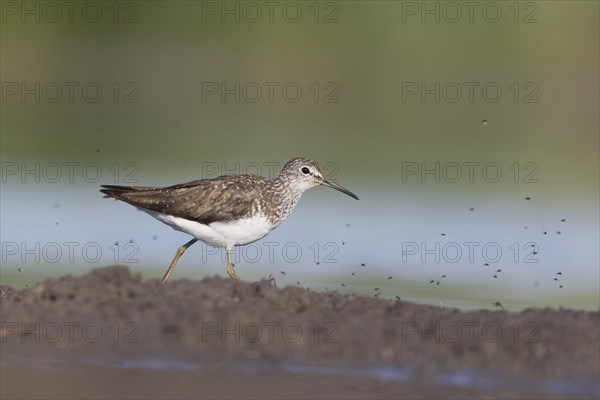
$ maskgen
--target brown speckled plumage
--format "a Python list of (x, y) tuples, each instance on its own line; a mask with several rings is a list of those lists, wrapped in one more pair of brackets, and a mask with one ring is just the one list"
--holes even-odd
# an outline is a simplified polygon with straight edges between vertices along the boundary
[(228, 252), (228, 272), (232, 278), (237, 279), (230, 258), (230, 252), (235, 245), (243, 245), (260, 239), (277, 226), (291, 213), (304, 191), (314, 186), (323, 185), (331, 187), (357, 199), (356, 195), (336, 184), (325, 179), (317, 162), (304, 158), (296, 158), (289, 161), (275, 179), (268, 179), (254, 175), (221, 176), (217, 178), (198, 180), (166, 187), (150, 187), (103, 185), (101, 191), (107, 197), (121, 200), (141, 209), (174, 228), (196, 237), (180, 248), (163, 278), (165, 282), (182, 253), (198, 239), (213, 245), (225, 247)]
[(290, 183), (299, 176), (297, 169), (306, 165), (320, 171), (318, 164), (308, 159), (296, 158), (286, 164), (279, 175), (271, 180), (257, 175), (244, 175), (222, 176), (212, 179), (198, 180), (166, 187), (150, 187), (103, 185), (101, 192), (110, 197), (124, 201), (134, 206), (195, 221), (207, 225), (212, 223), (247, 218), (258, 212), (262, 213), (275, 225), (285, 219), (293, 209), (301, 196), (302, 191)]

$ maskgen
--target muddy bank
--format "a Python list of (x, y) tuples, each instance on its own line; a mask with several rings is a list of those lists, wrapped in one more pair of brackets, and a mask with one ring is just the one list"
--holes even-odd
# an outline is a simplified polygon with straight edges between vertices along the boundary
[[(530, 309), (515, 314), (501, 310), (470, 312), (357, 296), (312, 292), (296, 287), (276, 288), (272, 282), (238, 282), (221, 278), (208, 278), (201, 281), (176, 280), (161, 288), (158, 280), (143, 281), (122, 266), (99, 268), (84, 276), (58, 278), (18, 292), (3, 286), (0, 295), (0, 308), (2, 347), (2, 396), (31, 395), (43, 387), (47, 397), (63, 397), (70, 378), (74, 394), (86, 379), (94, 380), (95, 394), (87, 397), (138, 397), (160, 381), (162, 390), (154, 389), (157, 399), (176, 392), (178, 397), (276, 397), (280, 390), (294, 387), (291, 397), (345, 397), (360, 393), (360, 397), (398, 397), (399, 392), (411, 398), (450, 397), (551, 397), (598, 398), (598, 377), (600, 373), (600, 313), (574, 310)], [(47, 386), (29, 386), (33, 374)], [(150, 380), (149, 386), (140, 387), (143, 380)]]

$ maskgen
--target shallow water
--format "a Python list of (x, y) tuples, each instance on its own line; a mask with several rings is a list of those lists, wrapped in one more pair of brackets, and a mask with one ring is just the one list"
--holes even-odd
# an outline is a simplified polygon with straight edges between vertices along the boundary
[[(297, 285), (315, 290), (337, 290), (341, 292), (375, 295), (374, 287), (381, 288), (381, 296), (468, 309), (486, 308), (498, 300), (511, 311), (533, 306), (569, 307), (597, 310), (600, 276), (597, 244), (599, 232), (588, 203), (566, 210), (562, 204), (551, 202), (542, 208), (509, 193), (502, 199), (463, 199), (464, 194), (450, 192), (442, 199), (430, 199), (425, 203), (400, 192), (375, 192), (356, 203), (320, 188), (306, 194), (295, 211), (283, 224), (260, 241), (236, 249), (234, 260), (240, 278), (251, 282), (272, 275), (281, 286)], [(48, 185), (46, 195), (50, 201), (45, 212), (29, 212), (39, 192), (6, 184), (3, 201), (2, 227), (3, 253), (1, 281), (19, 288), (36, 283), (47, 277), (68, 274), (78, 275), (102, 265), (124, 264), (146, 276), (160, 277), (177, 248), (189, 238), (127, 205), (101, 198), (94, 185), (87, 185), (87, 191), (64, 191), (55, 185)], [(200, 279), (205, 276), (225, 275), (225, 252), (199, 243), (189, 249), (179, 262), (172, 278)], [(469, 205), (478, 206), (469, 212)]]
[(312, 375), (372, 378), (384, 382), (426, 384), (430, 386), (437, 386), (441, 389), (448, 387), (494, 392), (509, 387), (518, 392), (572, 398), (597, 398), (600, 394), (600, 381), (582, 377), (569, 379), (555, 380), (524, 376), (517, 379), (488, 372), (465, 369), (459, 369), (452, 371), (440, 371), (426, 377), (422, 376), (416, 364), (409, 364), (401, 367), (390, 364), (383, 364), (359, 366), (353, 365), (311, 365), (294, 362), (270, 363), (265, 361), (213, 362), (198, 360), (151, 357), (135, 359), (131, 359), (114, 356), (88, 358), (74, 355), (55, 354), (45, 357), (39, 355), (32, 359), (29, 354), (28, 356), (11, 353), (8, 357), (3, 357), (2, 364), (6, 366), (17, 364), (34, 366), (36, 368), (44, 368), (68, 370), (73, 368), (81, 370), (92, 367), (102, 367), (121, 371), (125, 374), (144, 374), (144, 371), (178, 371), (192, 373), (213, 370), (229, 372), (252, 372), (265, 373), (277, 371), (299, 375)]

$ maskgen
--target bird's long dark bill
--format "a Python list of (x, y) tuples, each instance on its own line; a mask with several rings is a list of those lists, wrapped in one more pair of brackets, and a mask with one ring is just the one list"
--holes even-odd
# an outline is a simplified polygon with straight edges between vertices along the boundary
[(356, 199), (356, 200), (360, 200), (359, 199), (355, 194), (341, 186), (329, 181), (325, 179), (324, 179), (322, 183), (324, 185), (330, 187), (348, 195)]

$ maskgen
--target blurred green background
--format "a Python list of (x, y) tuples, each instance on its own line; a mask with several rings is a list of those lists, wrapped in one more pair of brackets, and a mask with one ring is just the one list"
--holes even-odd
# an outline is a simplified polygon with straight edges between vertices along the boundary
[[(302, 271), (302, 283), (369, 294), (377, 286), (387, 295), (473, 307), (490, 307), (490, 301), (513, 299), (515, 308), (543, 304), (598, 308), (599, 142), (599, 3), (586, 1), (478, 2), (470, 12), (462, 3), (381, 1), (275, 2), (269, 7), (262, 2), (122, 1), (75, 2), (73, 9), (59, 3), (2, 1), (1, 74), (2, 242), (42, 246), (50, 241), (125, 242), (135, 235), (143, 261), (132, 267), (156, 277), (186, 237), (121, 204), (100, 199), (99, 184), (128, 184), (127, 173), (141, 185), (165, 185), (206, 177), (209, 173), (256, 172), (269, 176), (267, 162), (279, 168), (293, 156), (309, 156), (327, 166), (327, 174), (360, 196), (359, 203), (325, 190), (307, 194), (275, 240), (335, 241), (340, 249), (340, 270), (316, 270), (309, 256), (297, 265), (269, 265), (265, 270), (245, 266), (248, 279), (286, 269), (283, 283), (297, 284), (289, 271)], [(520, 262), (511, 264), (512, 275), (501, 283), (491, 269), (478, 276), (482, 263), (402, 262), (402, 242), (434, 243), (442, 240), (499, 242), (506, 252), (512, 242), (539, 244), (541, 261), (536, 270)], [(21, 286), (64, 272), (83, 273), (99, 263), (31, 261), (3, 245), (1, 282)], [(443, 166), (473, 162), (498, 164), (503, 177), (491, 183), (477, 167), (473, 182), (469, 182), (465, 166), (460, 180), (406, 174), (409, 166), (432, 168), (436, 162)], [(200, 251), (182, 258), (181, 277), (225, 272), (218, 260), (212, 269), (199, 268)], [(87, 179), (80, 168), (90, 162), (101, 167), (101, 179)], [(367, 264), (362, 281), (352, 286), (347, 280), (361, 262)], [(454, 281), (438, 285), (428, 284), (452, 267)], [(571, 279), (559, 292), (554, 276), (560, 270)], [(62, 176), (54, 182), (42, 171), (53, 176), (51, 162), (60, 164)], [(77, 163), (72, 181), (63, 163)], [(40, 177), (23, 172), (39, 163)], [(531, 293), (541, 285), (545, 292)]]

